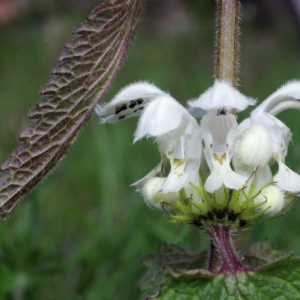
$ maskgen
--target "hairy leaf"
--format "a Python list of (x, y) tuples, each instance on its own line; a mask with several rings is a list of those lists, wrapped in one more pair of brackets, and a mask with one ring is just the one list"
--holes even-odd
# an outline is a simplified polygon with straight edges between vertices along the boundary
[(268, 241), (264, 240), (250, 246), (250, 248), (244, 252), (244, 258), (255, 265), (255, 271), (237, 272), (234, 276), (230, 273), (217, 275), (201, 268), (203, 264), (205, 253), (193, 254), (180, 246), (174, 245), (165, 245), (159, 249), (158, 254), (150, 254), (143, 259), (143, 263), (148, 267), (140, 282), (140, 287), (146, 290), (148, 296), (146, 299), (178, 300), (209, 299), (237, 299), (241, 300), (256, 299), (262, 300), (275, 299), (300, 299), (300, 258), (272, 249), (272, 245)]
[(52, 71), (53, 78), (41, 88), (40, 94), (45, 97), (29, 112), (29, 118), (35, 120), (30, 126), (21, 133), (19, 138), (23, 143), (11, 153), (10, 157), (2, 164), (1, 171), (7, 174), (0, 179), (0, 215), (4, 221), (23, 196), (31, 190), (50, 172), (69, 150), (80, 130), (91, 114), (95, 106), (105, 93), (111, 84), (122, 62), (135, 35), (141, 17), (144, 4), (144, 0), (109, 0), (96, 7), (83, 23), (74, 30), (76, 38), (65, 45), (64, 51), (60, 54), (58, 66)]
[(267, 240), (265, 238), (264, 240), (257, 242), (253, 244), (247, 249), (242, 254), (242, 255), (247, 263), (252, 268), (256, 269), (268, 264), (278, 261), (291, 255), (282, 251), (276, 250), (273, 248), (273, 244)]
[(141, 290), (145, 290), (149, 295), (153, 295), (158, 294), (161, 285), (166, 279), (164, 269), (167, 268), (171, 273), (175, 272), (190, 273), (198, 272), (209, 273), (208, 271), (199, 268), (203, 266), (205, 262), (206, 258), (206, 251), (199, 253), (194, 254), (186, 249), (179, 245), (171, 244), (163, 244), (158, 250), (158, 252), (154, 254), (150, 254), (143, 257), (142, 262), (147, 268), (145, 272), (142, 276), (138, 284), (138, 286)]
[(226, 275), (219, 275), (215, 277), (199, 273), (192, 274), (188, 275), (183, 273), (174, 274), (167, 269), (165, 273), (166, 279), (162, 285), (158, 294), (148, 298), (155, 299), (169, 300), (170, 299), (174, 300), (213, 299), (221, 299), (244, 300), (255, 299), (259, 300), (280, 299), (293, 300), (300, 299), (300, 259), (290, 256), (271, 264), (265, 266), (256, 272), (238, 272), (233, 276), (229, 273)]

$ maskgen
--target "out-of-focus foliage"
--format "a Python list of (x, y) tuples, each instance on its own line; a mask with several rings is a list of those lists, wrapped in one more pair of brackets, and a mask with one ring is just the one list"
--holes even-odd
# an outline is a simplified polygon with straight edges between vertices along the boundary
[[(0, 299), (73, 299), (137, 299), (140, 293), (135, 286), (144, 269), (139, 260), (143, 255), (155, 251), (162, 242), (181, 243), (195, 252), (206, 248), (207, 242), (205, 235), (188, 226), (177, 227), (166, 224), (162, 215), (147, 208), (142, 199), (129, 185), (149, 172), (160, 161), (153, 141), (142, 141), (132, 146), (132, 137), (137, 120), (128, 120), (115, 125), (98, 126), (98, 119), (94, 116), (85, 128), (68, 156), (48, 178), (20, 203), (6, 224), (0, 224)], [(213, 81), (214, 18), (212, 0), (206, 6), (194, 7), (191, 1), (174, 1), (174, 8), (153, 7), (149, 0), (141, 29), (126, 62), (109, 93), (103, 100), (108, 101), (123, 85), (142, 79), (149, 80), (182, 102), (203, 92)], [(71, 30), (82, 21), (96, 3), (92, 1), (84, 1), (85, 5), (79, 8), (76, 1), (68, 1), (70, 7), (62, 8), (47, 0), (49, 7), (33, 6), (35, 13), (31, 13), (29, 5), (25, 14), (20, 14), (10, 22), (0, 25), (0, 139), (0, 157), (1, 163), (17, 144), (17, 134), (29, 124), (27, 113), (40, 98), (38, 91), (48, 79), (64, 43), (71, 39)], [(258, 13), (255, 7), (246, 2), (243, 9), (241, 78), (240, 91), (262, 100), (288, 80), (300, 77), (299, 40), (298, 31), (287, 12), (283, 11), (270, 27), (261, 20), (263, 26), (254, 22)], [(241, 233), (238, 245), (242, 248), (253, 241), (266, 237), (274, 241), (277, 249), (300, 252), (298, 229), (300, 225), (299, 206), (297, 201), (290, 214), (277, 220), (262, 224)], [(300, 173), (300, 136), (298, 132), (299, 112), (287, 112), (281, 115), (294, 132), (294, 143), (291, 147), (287, 164)]]

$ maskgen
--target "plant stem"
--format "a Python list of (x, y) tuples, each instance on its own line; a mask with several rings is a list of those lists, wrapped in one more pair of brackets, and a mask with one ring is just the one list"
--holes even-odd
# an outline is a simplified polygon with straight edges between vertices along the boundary
[(213, 273), (217, 273), (218, 271), (219, 266), (220, 266), (222, 261), (214, 242), (212, 238), (211, 239), (210, 249), (209, 256), (208, 269)]
[(238, 45), (239, 29), (239, 19), (240, 5), (239, 0), (217, 0), (217, 30), (216, 47), (215, 74), (216, 78), (220, 80), (224, 80), (230, 83), (234, 87), (236, 87), (238, 82), (238, 76), (237, 78), (238, 68), (239, 44)]
[[(226, 273), (230, 272), (234, 275), (238, 271), (242, 272), (251, 271), (251, 269), (242, 263), (235, 252), (232, 240), (232, 234), (233, 234), (231, 226), (218, 225), (216, 226), (211, 226), (209, 231), (211, 238), (212, 243), (214, 244), (214, 248), (211, 248), (210, 259), (209, 263), (210, 271), (220, 274), (222, 273)], [(219, 260), (219, 256), (222, 259), (222, 265), (221, 267), (217, 272), (216, 267), (216, 260)]]
[[(239, 0), (217, 0), (217, 24), (216, 47), (215, 72), (216, 79), (226, 81), (234, 87), (237, 87), (238, 79), (238, 72), (239, 46), (238, 42), (239, 34), (239, 22), (240, 4)], [(209, 227), (209, 232), (211, 239), (209, 266), (209, 270), (214, 273), (225, 273), (230, 272), (234, 274), (238, 271), (247, 271), (251, 270), (241, 262), (235, 252), (232, 240), (232, 229), (230, 226), (218, 225)], [(235, 109), (231, 109), (230, 113), (236, 115)]]

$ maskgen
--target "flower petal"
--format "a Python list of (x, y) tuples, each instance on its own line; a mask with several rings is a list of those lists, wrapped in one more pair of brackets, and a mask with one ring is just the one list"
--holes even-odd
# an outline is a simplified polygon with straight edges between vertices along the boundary
[(289, 143), (291, 141), (292, 135), (289, 128), (285, 124), (275, 117), (265, 112), (259, 112), (259, 110), (256, 114), (251, 114), (251, 124), (259, 124), (263, 126), (267, 130), (268, 134), (272, 141), (272, 147), (273, 157), (277, 160), (284, 160), (285, 156), (286, 156)]
[(162, 91), (154, 85), (147, 82), (138, 82), (127, 86), (122, 89), (108, 104), (102, 105), (98, 105), (95, 110), (100, 117), (100, 123), (114, 123), (120, 120), (126, 119), (137, 116), (140, 116), (142, 111), (147, 103), (158, 97), (162, 95), (169, 95)]
[(185, 108), (169, 95), (164, 95), (158, 97), (148, 104), (145, 109), (139, 120), (139, 122), (135, 133), (134, 142), (144, 137), (161, 137), (167, 134), (171, 137), (177, 137), (183, 134), (185, 129), (188, 124), (193, 118), (188, 112)]
[(163, 166), (163, 161), (161, 161), (158, 165), (145, 176), (141, 179), (136, 182), (133, 183), (129, 186), (135, 186), (137, 190), (138, 191), (142, 190), (142, 189), (146, 182), (150, 180), (152, 178), (160, 174)]
[(269, 164), (264, 165), (266, 166), (261, 166), (256, 170), (254, 178), (255, 180), (255, 186), (258, 190), (259, 189), (273, 181), (272, 179), (273, 177)]
[(274, 178), (274, 180), (279, 188), (285, 191), (293, 193), (297, 193), (300, 192), (300, 176), (289, 168), (282, 162), (278, 160), (279, 170), (277, 174)]
[(253, 114), (257, 114), (259, 112), (268, 112), (274, 108), (278, 105), (284, 102), (287, 102), (288, 104), (285, 109), (288, 109), (291, 102), (299, 102), (300, 96), (300, 81), (291, 81), (281, 87), (260, 104), (257, 108), (254, 109), (251, 115)]
[(185, 141), (184, 148), (186, 160), (185, 168), (185, 172), (189, 174), (190, 174), (190, 182), (192, 182), (197, 185), (199, 184), (199, 172), (202, 154), (202, 144), (201, 133), (199, 125), (195, 122), (190, 122), (186, 129), (185, 134)]
[(185, 164), (185, 162), (180, 160), (175, 160), (171, 165), (171, 170), (164, 185), (163, 190), (164, 193), (175, 192), (179, 191), (182, 188), (188, 184), (190, 177), (190, 175), (184, 172)]
[(229, 114), (225, 116), (217, 114), (217, 110), (211, 110), (208, 114), (203, 117), (201, 121), (201, 126), (202, 136), (207, 148), (211, 148), (211, 151), (216, 152), (226, 152), (228, 148), (230, 149), (234, 141), (239, 134), (239, 131), (235, 116)]
[(268, 209), (265, 214), (272, 215), (273, 215), (281, 210), (284, 204), (284, 197), (282, 192), (277, 186), (273, 185), (269, 185), (262, 189), (260, 193), (257, 197), (255, 197), (253, 201), (258, 204), (262, 204), (259, 206), (258, 210), (264, 210), (268, 208)]
[(300, 102), (288, 101), (280, 103), (271, 109), (268, 113), (271, 115), (275, 116), (281, 112), (287, 109), (295, 109), (300, 110)]
[(194, 107), (198, 107), (204, 109), (204, 110), (219, 109), (225, 108), (226, 110), (235, 109), (238, 111), (244, 110), (249, 105), (254, 105), (256, 101), (254, 99), (247, 97), (231, 86), (228, 82), (216, 80), (213, 86), (207, 90), (194, 101), (188, 101), (189, 106)]
[(258, 166), (263, 166), (269, 162), (271, 158), (272, 154), (272, 141), (269, 136), (267, 130), (263, 126), (259, 125), (252, 125), (241, 134), (235, 141), (234, 145), (234, 149), (233, 162), (235, 169), (247, 169), (250, 173), (254, 171)]
[[(163, 192), (171, 192), (178, 191), (182, 188), (186, 186), (189, 182), (193, 182), (195, 184), (199, 184), (199, 172), (202, 150), (200, 130), (199, 126), (195, 120), (191, 119), (186, 128), (184, 134), (175, 140), (173, 140), (173, 144), (171, 144), (171, 140), (169, 136), (165, 137), (165, 142), (162, 138), (158, 140), (159, 146), (160, 149), (164, 149), (164, 154), (169, 160), (171, 165), (171, 169), (166, 182), (163, 189)], [(166, 142), (167, 140), (170, 148), (166, 147)]]
[(211, 173), (208, 177), (206, 181), (204, 186), (205, 190), (211, 193), (217, 190), (224, 184), (228, 188), (234, 189), (238, 190), (238, 189), (242, 188), (246, 181), (246, 178), (238, 174), (231, 169), (230, 165), (230, 161), (227, 153), (214, 153), (212, 161), (213, 168)]
[(194, 100), (189, 100), (187, 105), (187, 109), (190, 114), (195, 118), (198, 119), (202, 118), (203, 116), (207, 114), (207, 111), (199, 107), (194, 107), (189, 104), (192, 103), (196, 100), (192, 99)]
[[(165, 184), (166, 178), (163, 178), (155, 177), (151, 179), (144, 185), (143, 192), (143, 196), (146, 203), (149, 207), (154, 208), (161, 210), (163, 209), (162, 204), (163, 202), (172, 204), (180, 201), (180, 196), (179, 192), (169, 193), (165, 193), (161, 192), (163, 185)], [(168, 209), (167, 205), (163, 208)]]

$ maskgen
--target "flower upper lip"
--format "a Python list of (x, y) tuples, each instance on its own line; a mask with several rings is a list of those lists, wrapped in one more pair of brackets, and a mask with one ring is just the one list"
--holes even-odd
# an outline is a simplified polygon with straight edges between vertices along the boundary
[(198, 107), (208, 111), (214, 109), (221, 109), (223, 108), (227, 110), (236, 109), (237, 111), (241, 111), (245, 109), (250, 105), (253, 105), (257, 102), (252, 98), (245, 96), (236, 89), (230, 86), (230, 84), (225, 81), (216, 80), (213, 86), (209, 88), (195, 100), (189, 101), (188, 104), (192, 107)]

